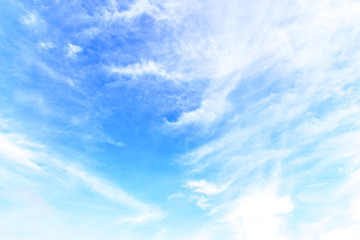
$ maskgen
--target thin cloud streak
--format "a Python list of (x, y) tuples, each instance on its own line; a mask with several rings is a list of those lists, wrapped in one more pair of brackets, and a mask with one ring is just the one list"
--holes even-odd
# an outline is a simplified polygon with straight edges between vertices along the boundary
[[(136, 218), (136, 222), (152, 220), (153, 219), (160, 219), (166, 216), (161, 210), (146, 204), (134, 198), (121, 189), (116, 187), (109, 183), (104, 182), (102, 179), (95, 177), (77, 167), (51, 157), (46, 154), (45, 149), (31, 149), (19, 145), (12, 141), (5, 135), (1, 133), (0, 138), (1, 145), (0, 152), (4, 158), (3, 161), (7, 159), (13, 161), (20, 166), (36, 172), (29, 174), (29, 178), (33, 174), (37, 172), (42, 176), (52, 174), (51, 178), (55, 179), (59, 177), (55, 174), (60, 174), (65, 171), (68, 174), (70, 179), (74, 177), (82, 181), (82, 183), (92, 191), (104, 197), (121, 205), (124, 205), (137, 211), (140, 216)], [(20, 139), (20, 143), (25, 141)], [(48, 169), (52, 169), (50, 173)]]
[(109, 68), (110, 73), (113, 73), (121, 75), (135, 77), (133, 78), (139, 77), (143, 75), (152, 75), (160, 77), (164, 79), (173, 80), (181, 79), (183, 75), (176, 73), (170, 73), (165, 70), (161, 65), (152, 61), (147, 61), (149, 62), (138, 63), (131, 65), (130, 65), (123, 67), (117, 67), (113, 66)]

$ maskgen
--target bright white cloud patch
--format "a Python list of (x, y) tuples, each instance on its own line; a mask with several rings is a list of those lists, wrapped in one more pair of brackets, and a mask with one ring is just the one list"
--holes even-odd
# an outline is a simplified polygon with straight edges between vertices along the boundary
[(0, 152), (3, 158), (13, 161), (33, 170), (37, 171), (41, 171), (42, 170), (32, 159), (36, 158), (33, 152), (27, 149), (22, 148), (14, 144), (4, 135), (0, 135)]
[(162, 65), (152, 61), (148, 61), (148, 62), (137, 63), (132, 65), (130, 65), (123, 67), (116, 67), (114, 66), (110, 67), (110, 72), (113, 73), (121, 75), (135, 77), (139, 77), (143, 75), (152, 75), (171, 80), (176, 80), (182, 77), (181, 74), (167, 72)]
[(337, 229), (325, 234), (322, 236), (321, 236), (320, 240), (332, 240), (341, 239), (356, 240), (358, 237), (360, 233), (360, 225), (354, 225), (347, 228), (341, 229)]
[(68, 57), (72, 57), (77, 56), (75, 55), (79, 53), (83, 50), (80, 46), (74, 45), (70, 43), (69, 43), (66, 49), (67, 53), (66, 56)]
[(264, 239), (278, 240), (283, 239), (287, 239), (281, 232), (284, 222), (281, 215), (289, 213), (293, 210), (293, 203), (289, 197), (277, 197), (275, 193), (271, 190), (267, 189), (265, 190), (255, 191), (246, 195), (241, 197), (232, 204), (228, 214), (226, 216), (225, 221), (228, 221), (233, 227), (238, 234), (238, 238), (251, 240)]

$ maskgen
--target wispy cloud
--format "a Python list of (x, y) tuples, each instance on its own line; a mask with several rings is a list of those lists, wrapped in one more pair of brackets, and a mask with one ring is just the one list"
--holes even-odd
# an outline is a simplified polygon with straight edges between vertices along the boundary
[(49, 66), (45, 63), (41, 61), (39, 61), (35, 63), (49, 78), (56, 82), (60, 82), (65, 83), (72, 87), (75, 87), (75, 82), (72, 78), (65, 75), (59, 73), (54, 69)]
[(207, 182), (205, 179), (197, 181), (195, 180), (191, 180), (187, 182), (186, 187), (193, 189), (194, 192), (201, 193), (207, 195), (214, 195), (218, 194), (222, 192), (226, 189), (228, 184), (224, 184), (223, 186), (218, 186), (213, 183)]
[[(183, 58), (199, 61), (197, 74), (211, 74), (208, 87), (198, 109), (182, 113), (175, 124), (179, 126), (193, 124), (210, 129), (207, 133), (212, 132), (214, 127), (224, 124), (226, 130), (210, 141), (205, 142), (179, 159), (190, 168), (189, 174), (194, 178), (198, 177), (219, 187), (224, 182), (231, 181), (232, 185), (215, 195), (206, 194), (207, 208), (201, 207), (218, 217), (222, 214), (235, 232), (234, 239), (293, 239), (297, 231), (302, 232), (297, 239), (309, 239), (314, 238), (335, 239), (340, 232), (352, 239), (356, 235), (356, 195), (350, 193), (338, 195), (338, 191), (349, 184), (344, 182), (342, 178), (352, 176), (352, 171), (348, 172), (344, 170), (356, 166), (359, 123), (359, 98), (356, 94), (359, 82), (354, 76), (358, 75), (358, 49), (351, 47), (359, 36), (355, 31), (358, 17), (355, 13), (359, 8), (358, 4), (350, 1), (339, 5), (323, 1), (313, 4), (302, 2), (289, 14), (287, 6), (274, 2), (271, 7), (261, 3), (257, 9), (250, 3), (244, 7), (248, 14), (238, 11), (233, 13), (229, 8), (225, 17), (215, 10), (211, 12), (214, 23), (208, 33), (209, 44), (199, 46), (189, 38)], [(305, 219), (295, 220), (300, 211), (318, 220), (320, 231), (312, 231)], [(291, 228), (285, 223), (299, 221), (301, 226), (285, 234), (281, 229)], [(208, 59), (198, 55), (190, 55), (187, 51), (196, 49), (201, 52), (207, 51), (211, 51)], [(334, 231), (331, 227), (337, 218), (350, 221)], [(192, 187), (194, 194), (202, 191), (203, 184), (196, 182)], [(331, 214), (320, 214), (326, 209), (334, 209)], [(272, 179), (277, 179), (277, 188), (271, 186)], [(325, 200), (332, 197), (339, 200), (332, 202)], [(245, 16), (250, 17), (252, 21), (245, 21)], [(356, 183), (349, 188), (354, 192)], [(312, 190), (306, 190), (306, 186), (311, 186)], [(259, 188), (258, 182), (265, 186)], [(223, 8), (228, 5), (219, 3)], [(339, 174), (340, 167), (343, 171)]]
[[(199, 76), (209, 77), (211, 83), (198, 110), (185, 113), (178, 120), (178, 124), (187, 124), (193, 122), (210, 123), (222, 118), (231, 103), (228, 99), (229, 94), (244, 80), (254, 76), (255, 72), (260, 73), (269, 69), (275, 69), (274, 75), (279, 74), (277, 69), (282, 69), (283, 75), (298, 71), (316, 74), (308, 77), (317, 82), (322, 81), (323, 77), (319, 73), (328, 70), (327, 75), (332, 78), (336, 72), (328, 67), (337, 65), (339, 52), (343, 52), (342, 57), (344, 63), (344, 57), (348, 55), (349, 64), (355, 64), (348, 69), (339, 71), (347, 74), (342, 76), (352, 80), (354, 68), (358, 63), (353, 57), (356, 53), (346, 53), (349, 42), (355, 41), (354, 23), (356, 18), (355, 13), (359, 7), (356, 3), (349, 2), (340, 6), (335, 6), (323, 2), (316, 4), (297, 3), (300, 7), (294, 10), (290, 15), (284, 4), (276, 3), (270, 8), (265, 4), (261, 4), (259, 9), (255, 9), (250, 3), (237, 7), (232, 3), (217, 3), (218, 7), (213, 9), (226, 9), (226, 15), (222, 15), (224, 11), (209, 11), (209, 19), (205, 18), (198, 20), (206, 22), (206, 32), (202, 32), (203, 28), (196, 28), (196, 25), (190, 25), (188, 35), (183, 35), (185, 43), (179, 48), (181, 61), (190, 61), (197, 67), (193, 69)], [(198, 40), (191, 37), (197, 34), (206, 36), (204, 42), (198, 45)], [(299, 77), (288, 75), (290, 84)], [(247, 9), (247, 12), (235, 12), (230, 9)], [(313, 11), (324, 13), (316, 15)], [(245, 21), (245, 15), (251, 18)], [(306, 80), (298, 80), (306, 84)], [(349, 15), (344, 13), (349, 11)], [(198, 52), (206, 54), (196, 54)]]
[(109, 7), (106, 12), (104, 16), (106, 20), (110, 21), (125, 20), (130, 20), (143, 14), (156, 14), (159, 10), (147, 0), (137, 0), (139, 1), (135, 1), (132, 5), (130, 5), (128, 10), (120, 11), (118, 9), (118, 5), (116, 1), (110, 1)]
[(108, 69), (112, 73), (118, 74), (120, 75), (134, 77), (134, 78), (139, 77), (143, 75), (153, 75), (164, 79), (175, 80), (182, 78), (182, 75), (178, 73), (172, 73), (167, 72), (161, 64), (152, 61), (148, 61), (146, 62), (138, 63), (131, 65), (130, 65), (123, 67), (119, 67), (113, 66)]
[(341, 238), (343, 238), (351, 240), (356, 240), (358, 235), (360, 234), (360, 225), (354, 225), (346, 228), (338, 229), (337, 229), (323, 235), (318, 239), (323, 240), (333, 240)]
[(101, 15), (98, 17), (103, 21), (113, 23), (120, 23), (124, 22), (128, 23), (136, 18), (146, 15), (153, 17), (155, 20), (160, 21), (164, 20), (169, 21), (176, 23), (181, 20), (181, 16), (185, 11), (184, 6), (185, 5), (176, 1), (170, 1), (164, 2), (144, 0), (137, 0), (130, 4), (125, 8), (120, 6), (120, 4), (116, 1), (112, 0), (100, 10)]
[(32, 160), (35, 158), (35, 154), (30, 150), (25, 148), (20, 147), (12, 143), (6, 136), (7, 135), (0, 135), (0, 152), (2, 156), (6, 159), (8, 159), (24, 166), (33, 170), (37, 171), (41, 171), (42, 169), (39, 165)]
[[(47, 24), (38, 12), (32, 11), (25, 11), (24, 15), (19, 19), (20, 23), (24, 24), (28, 29), (38, 34), (43, 33), (47, 28)], [(21, 9), (23, 8), (23, 5), (22, 7), (20, 3), (17, 7)], [(17, 4), (15, 1), (13, 4)]]
[[(71, 164), (54, 158), (48, 155), (44, 146), (30, 142), (20, 135), (10, 135), (0, 134), (0, 152), (2, 156), (2, 161), (10, 160), (19, 166), (36, 172), (30, 172), (23, 177), (28, 177), (30, 181), (32, 180), (36, 180), (36, 174), (49, 177), (49, 181), (52, 182), (58, 178), (62, 178), (66, 181), (64, 178), (63, 172), (65, 172), (69, 181), (73, 178), (80, 180), (83, 184), (92, 191), (104, 197), (109, 200), (121, 205), (128, 207), (136, 211), (136, 215), (132, 217), (127, 217), (125, 221), (139, 222), (162, 218), (166, 216), (161, 210), (144, 203), (136, 199), (121, 189), (99, 178), (94, 176), (82, 169)], [(35, 148), (29, 148), (29, 146), (35, 146)]]

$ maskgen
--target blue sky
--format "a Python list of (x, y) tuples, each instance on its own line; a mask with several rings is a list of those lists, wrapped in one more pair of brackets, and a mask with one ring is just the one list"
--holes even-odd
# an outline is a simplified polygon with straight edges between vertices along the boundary
[(337, 1), (246, 1), (145, 0), (61, 1), (57, 0), (9, 1), (0, 2), (0, 238), (6, 240), (41, 239), (176, 240), (255, 240), (260, 239), (279, 240), (338, 239), (357, 240), (360, 233), (360, 50), (360, 2), (351, 0)]

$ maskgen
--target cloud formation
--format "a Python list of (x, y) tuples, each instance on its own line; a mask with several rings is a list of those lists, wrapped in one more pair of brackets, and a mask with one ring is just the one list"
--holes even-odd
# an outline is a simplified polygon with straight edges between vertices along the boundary
[[(54, 232), (65, 232), (59, 239), (96, 239), (100, 236), (107, 239), (192, 239), (196, 240), (239, 239), (357, 239), (359, 228), (360, 107), (359, 86), (360, 52), (357, 46), (360, 38), (360, 3), (352, 0), (336, 1), (234, 1), (160, 1), (154, 0), (120, 1), (110, 0), (105, 2), (90, 1), (15, 3), (5, 3), (7, 11), (0, 9), (0, 57), (1, 94), (0, 101), (0, 160), (0, 200), (7, 203), (0, 208), (3, 217), (0, 221), (7, 230), (0, 233), (3, 239), (20, 239), (21, 235), (15, 227), (17, 222), (30, 239), (50, 239)], [(43, 230), (42, 223), (49, 227), (48, 231)], [(81, 223), (72, 227), (74, 219)]]

